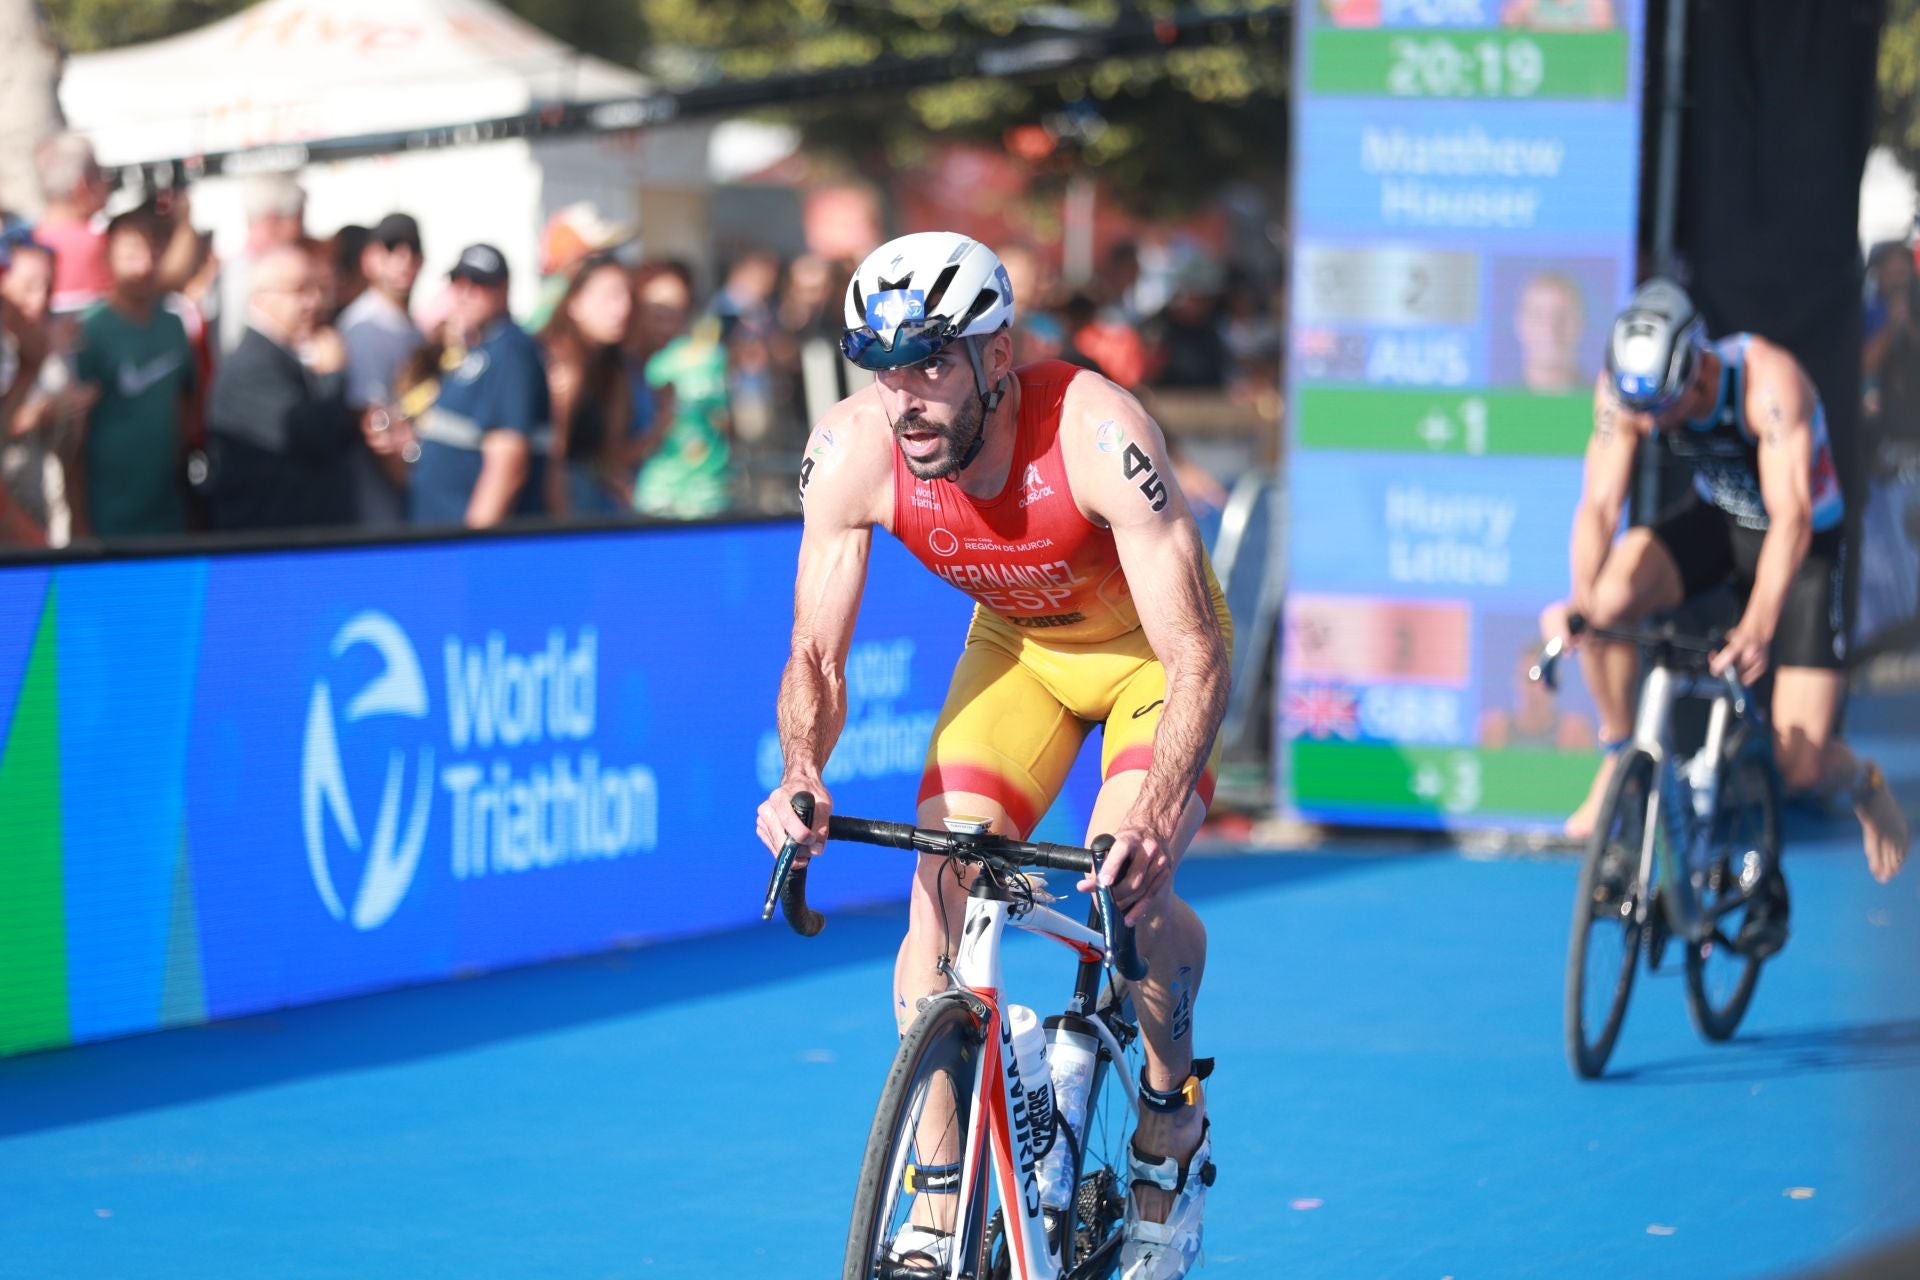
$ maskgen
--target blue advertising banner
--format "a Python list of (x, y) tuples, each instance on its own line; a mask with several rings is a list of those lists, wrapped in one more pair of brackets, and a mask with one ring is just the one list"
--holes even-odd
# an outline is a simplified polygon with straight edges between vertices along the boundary
[(1638, 0), (1303, 0), (1298, 9), (1294, 246), (1289, 347), (1289, 594), (1278, 695), (1277, 787), (1289, 812), (1317, 820), (1419, 826), (1554, 826), (1579, 802), (1596, 761), (1591, 703), (1574, 680), (1558, 700), (1523, 679), (1538, 610), (1566, 593), (1568, 536), (1606, 331), (1634, 273), (1644, 5)]
[[(0, 797), (17, 840), (0, 878), (1, 1052), (121, 1034), (596, 949), (719, 929), (756, 921), (770, 863), (753, 832), (753, 809), (781, 775), (774, 698), (787, 651), (797, 524), (554, 535), (137, 561), (0, 573)], [(840, 811), (910, 820), (928, 738), (966, 632), (971, 603), (880, 537), (847, 670), (849, 720), (825, 776)], [(911, 869), (898, 852), (835, 846), (809, 887), (825, 910), (904, 896)], [(1096, 787), (1097, 752), (1090, 749), (1041, 835), (1078, 844)]]

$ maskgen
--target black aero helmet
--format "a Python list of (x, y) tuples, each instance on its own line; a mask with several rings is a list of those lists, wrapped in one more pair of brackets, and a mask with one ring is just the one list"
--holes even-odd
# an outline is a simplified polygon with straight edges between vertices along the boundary
[(1673, 280), (1656, 276), (1643, 283), (1613, 323), (1606, 351), (1606, 372), (1614, 393), (1623, 405), (1639, 412), (1658, 413), (1678, 402), (1690, 384), (1706, 339), (1704, 323), (1687, 293)]

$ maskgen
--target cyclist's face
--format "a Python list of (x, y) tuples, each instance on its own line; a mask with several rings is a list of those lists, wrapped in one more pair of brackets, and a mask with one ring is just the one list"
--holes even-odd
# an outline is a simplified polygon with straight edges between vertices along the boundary
[[(919, 479), (939, 479), (958, 473), (962, 459), (985, 429), (985, 415), (963, 339), (947, 346), (927, 361), (903, 369), (882, 371), (876, 374), (880, 397), (909, 471)], [(1011, 344), (997, 335), (980, 350), (982, 370), (990, 387), (1006, 376)]]
[[(1675, 428), (1711, 409), (1711, 393), (1707, 386), (1708, 359), (1704, 356), (1695, 361), (1693, 373), (1687, 388), (1673, 404), (1654, 415), (1655, 424), (1662, 429)], [(1712, 371), (1716, 380), (1720, 374), (1717, 366)]]

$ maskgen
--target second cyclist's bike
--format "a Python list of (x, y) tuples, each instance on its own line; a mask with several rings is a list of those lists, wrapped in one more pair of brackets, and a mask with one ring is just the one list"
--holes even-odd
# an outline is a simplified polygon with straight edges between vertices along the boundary
[[(1575, 616), (1570, 632), (1641, 646), (1648, 659), (1632, 739), (1621, 749), (1582, 863), (1576, 890), (1566, 976), (1565, 1027), (1568, 1057), (1577, 1076), (1593, 1079), (1602, 1073), (1617, 1041), (1643, 951), (1650, 969), (1658, 969), (1670, 940), (1682, 947), (1687, 1005), (1698, 1031), (1711, 1042), (1730, 1039), (1748, 1009), (1764, 960), (1738, 943), (1748, 912), (1763, 893), (1785, 894), (1776, 877), (1780, 853), (1780, 786), (1767, 724), (1733, 671), (1712, 676), (1708, 659), (1720, 647), (1712, 638), (1685, 636), (1669, 626), (1625, 633), (1594, 628)], [(1704, 743), (1690, 755), (1675, 749), (1674, 712), (1683, 699), (1702, 699), (1707, 709)], [(1531, 675), (1552, 687), (1562, 644), (1549, 642)]]
[[(886, 1078), (859, 1174), (842, 1280), (1097, 1280), (1112, 1275), (1119, 1259), (1129, 1191), (1127, 1149), (1137, 1116), (1140, 1052), (1130, 987), (1147, 973), (1107, 889), (1096, 889), (1088, 926), (1057, 912), (1031, 868), (1094, 874), (1111, 839), (1096, 839), (1093, 850), (1007, 839), (987, 833), (985, 821), (951, 818), (945, 831), (833, 815), (828, 835), (946, 858), (958, 893), (961, 867), (972, 872), (956, 953), (942, 961), (950, 986), (923, 1001)], [(1070, 948), (1079, 963), (1066, 1010), (1046, 1020), (1049, 1060), (1077, 1062), (1085, 1069), (1059, 1094), (1049, 1092), (1046, 1066), (1022, 1072), (1001, 965), (1001, 943), (1009, 924)], [(803, 936), (817, 934), (825, 921), (806, 905), (806, 867), (789, 843), (777, 857), (764, 914), (779, 900), (789, 924)], [(795, 812), (811, 825), (812, 797), (795, 796)]]

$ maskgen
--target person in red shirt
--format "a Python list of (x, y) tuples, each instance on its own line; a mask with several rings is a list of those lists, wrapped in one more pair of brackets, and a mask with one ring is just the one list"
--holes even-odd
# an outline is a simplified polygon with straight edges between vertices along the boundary
[[(1132, 1167), (1135, 1182), (1119, 1273), (1130, 1280), (1175, 1280), (1196, 1261), (1210, 1153), (1203, 1089), (1210, 1063), (1193, 1058), (1193, 1002), (1205, 966), (1205, 932), (1196, 914), (1174, 891), (1174, 872), (1212, 794), (1209, 766), (1227, 700), (1231, 623), (1158, 426), (1134, 398), (1097, 373), (1055, 360), (1013, 367), (1014, 300), (1004, 267), (984, 244), (937, 231), (904, 237), (875, 250), (849, 284), (843, 353), (878, 379), (840, 403), (815, 428), (799, 475), (804, 515), (792, 649), (778, 700), (785, 778), (758, 810), (758, 834), (772, 851), (790, 838), (817, 852), (832, 805), (821, 776), (846, 716), (844, 670), (875, 527), (890, 530), (931, 570), (976, 600), (975, 616), (928, 753), (917, 818), (925, 826), (957, 814), (990, 815), (995, 831), (1023, 838), (1047, 809), (1094, 724), (1103, 726), (1103, 783), (1089, 832), (1116, 837), (1100, 874), (1136, 935), (1151, 974), (1133, 989), (1147, 1056)], [(904, 1029), (919, 999), (946, 987), (938, 962), (946, 938), (958, 931), (962, 895), (939, 895), (940, 859), (922, 858), (911, 892), (909, 926), (896, 969), (896, 1011)], [(953, 1237), (914, 1225), (891, 1246), (906, 1265), (947, 1265)], [(817, 798), (812, 830), (794, 817), (790, 797), (805, 790)]]
[(87, 139), (68, 131), (49, 136), (35, 150), (36, 165), (46, 208), (34, 229), (34, 240), (52, 250), (55, 269), (52, 306), (55, 313), (78, 313), (104, 297), (112, 287), (112, 276), (108, 266), (104, 227), (95, 225), (110, 192)]

